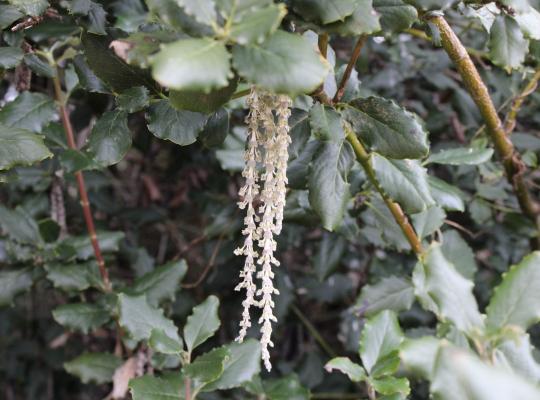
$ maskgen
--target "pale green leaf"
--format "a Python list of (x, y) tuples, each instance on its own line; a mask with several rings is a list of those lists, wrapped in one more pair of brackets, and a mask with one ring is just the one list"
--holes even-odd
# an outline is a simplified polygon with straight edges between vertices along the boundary
[(328, 372), (332, 372), (333, 370), (337, 370), (347, 375), (350, 380), (354, 382), (361, 382), (366, 378), (366, 374), (364, 370), (361, 366), (357, 364), (352, 362), (348, 357), (339, 357), (331, 359), (325, 366), (325, 368)]
[(160, 51), (151, 59), (153, 78), (162, 85), (173, 89), (202, 91), (207, 93), (214, 89), (227, 87), (229, 79), (233, 77), (230, 66), (230, 55), (223, 43), (207, 38), (202, 39), (184, 39), (168, 44), (163, 45)]
[(426, 163), (430, 163), (452, 165), (476, 165), (484, 163), (490, 160), (493, 154), (493, 149), (478, 149), (466, 147), (464, 148), (458, 148), (443, 150), (430, 155), (426, 162)]
[(463, 199), (465, 195), (459, 188), (451, 185), (440, 179), (433, 176), (428, 176), (428, 182), (431, 194), (436, 204), (446, 210), (453, 211), (464, 211), (465, 207)]
[(23, 59), (24, 53), (20, 48), (16, 47), (0, 47), (0, 68), (5, 69), (11, 69), (16, 67)]
[(12, 5), (0, 4), (0, 29), (4, 29), (10, 26), (14, 22), (20, 18), (24, 17), (23, 13), (18, 10), (18, 8)]
[(84, 263), (63, 265), (59, 264), (49, 264), (45, 266), (47, 273), (47, 278), (53, 283), (54, 287), (66, 291), (82, 291), (91, 287), (102, 288), (102, 281), (99, 272), (99, 268), (96, 262), (92, 260)]
[(324, 141), (330, 141), (338, 143), (342, 143), (345, 137), (345, 133), (342, 126), (341, 116), (331, 107), (317, 103), (310, 109), (309, 116), (309, 122), (314, 136), (318, 139)]
[(179, 6), (183, 8), (187, 15), (191, 16), (197, 21), (204, 24), (211, 26), (216, 24), (217, 15), (214, 0), (176, 0)]
[(322, 0), (294, 0), (292, 3), (293, 10), (299, 14), (304, 18), (317, 23), (327, 24), (338, 21), (342, 21), (356, 10), (357, 5), (355, 0), (336, 0), (332, 1)]
[(282, 20), (286, 13), (286, 7), (282, 4), (272, 4), (267, 7), (261, 9), (257, 9), (243, 14), (240, 20), (233, 22), (230, 28), (229, 37), (237, 43), (243, 45), (254, 43), (261, 43), (278, 28)]
[(198, 357), (192, 362), (183, 368), (183, 373), (194, 381), (195, 387), (199, 388), (205, 385), (215, 381), (222, 375), (226, 364), (231, 355), (227, 348), (221, 347), (212, 350)]
[(149, 340), (153, 329), (162, 330), (169, 338), (179, 341), (180, 339), (178, 335), (177, 329), (172, 321), (163, 315), (163, 310), (149, 306), (145, 295), (136, 296), (131, 296), (121, 293), (118, 297), (119, 323), (135, 341)]
[(409, 112), (392, 101), (378, 97), (369, 97), (355, 100), (343, 109), (343, 114), (358, 137), (372, 150), (377, 152), (386, 157), (397, 159), (403, 159), (408, 158), (413, 159), (426, 157), (429, 149), (427, 134), (420, 119), (414, 114)]
[(185, 398), (184, 380), (181, 374), (176, 373), (160, 377), (146, 375), (142, 377), (130, 380), (129, 385), (132, 394), (133, 400), (184, 400)]
[(441, 247), (441, 249), (444, 255), (464, 277), (473, 281), (477, 268), (474, 254), (472, 250), (466, 242), (456, 230), (446, 230), (443, 235), (443, 241)]
[(416, 339), (405, 339), (400, 348), (400, 358), (405, 369), (413, 374), (426, 380), (431, 379), (434, 369), (437, 354), (441, 341), (433, 336), (428, 336)]
[(5, 233), (11, 238), (18, 242), (38, 246), (42, 244), (43, 240), (40, 234), (37, 222), (21, 207), (12, 210), (7, 208), (0, 204), (0, 226)]
[(482, 329), (484, 324), (483, 318), (479, 312), (476, 300), (472, 293), (473, 283), (461, 275), (450, 261), (445, 258), (440, 245), (432, 244), (422, 257), (422, 262), (418, 263), (415, 269), (413, 279), (415, 286), (415, 292), (420, 301), (432, 311), (436, 313), (440, 320), (452, 322), (459, 330), (468, 333), (478, 329)]
[(489, 54), (493, 63), (509, 70), (519, 67), (523, 62), (528, 51), (528, 40), (525, 39), (521, 30), (517, 22), (511, 17), (507, 15), (498, 15), (491, 28), (489, 42)]
[(172, 338), (166, 334), (163, 329), (152, 329), (149, 340), (149, 344), (150, 348), (159, 353), (166, 354), (180, 354), (183, 350), (183, 341), (179, 338)]
[(312, 92), (323, 82), (330, 69), (329, 63), (318, 54), (313, 44), (307, 38), (278, 30), (263, 43), (259, 45), (254, 43), (246, 46), (233, 46), (233, 63), (235, 68), (241, 76), (250, 82), (277, 93), (282, 93), (294, 96)]
[(501, 341), (493, 351), (494, 365), (513, 370), (516, 373), (528, 379), (532, 382), (540, 382), (540, 365), (533, 356), (534, 347), (531, 345), (529, 336), (526, 332), (517, 337), (513, 337)]
[(416, 9), (411, 5), (401, 0), (373, 0), (373, 5), (376, 11), (381, 15), (380, 22), (384, 31), (398, 32), (411, 27), (414, 22), (418, 19), (418, 14)]
[(363, 34), (369, 34), (377, 32), (381, 29), (379, 15), (373, 8), (372, 0), (355, 0), (356, 8), (354, 12), (343, 21), (334, 22), (323, 27), (324, 30), (330, 33), (335, 33), (344, 36), (355, 36)]
[[(84, 235), (82, 236), (72, 236), (63, 241), (63, 244), (67, 245), (73, 248), (78, 259), (86, 260), (94, 256), (94, 251), (89, 235)], [(119, 231), (113, 231), (109, 232), (97, 232), (98, 241), (102, 252), (113, 252), (118, 250), (120, 241), (125, 237), (124, 233)]]
[(225, 362), (224, 367), (224, 371), (220, 378), (204, 387), (204, 391), (224, 390), (237, 387), (253, 379), (260, 371), (260, 363), (261, 351), (259, 342), (252, 339), (248, 339), (241, 343), (234, 342), (222, 347), (228, 350), (230, 356)]
[(110, 315), (108, 311), (101, 306), (96, 304), (82, 303), (65, 304), (56, 308), (52, 311), (53, 319), (61, 325), (71, 330), (78, 330), (85, 334), (101, 326), (110, 320)]
[(521, 327), (524, 331), (532, 325), (540, 320), (540, 252), (536, 251), (527, 256), (518, 264), (511, 267), (503, 276), (503, 280), (495, 290), (487, 309), (487, 324), (490, 329), (499, 329), (509, 325), (515, 325)]
[(377, 179), (383, 189), (391, 198), (399, 203), (407, 213), (415, 213), (423, 211), (434, 203), (427, 181), (427, 171), (415, 160), (400, 160), (388, 159), (376, 153), (372, 153), (370, 159)]
[(78, 377), (84, 383), (89, 383), (91, 382), (99, 384), (111, 382), (115, 371), (122, 363), (122, 360), (109, 353), (85, 353), (70, 361), (63, 364), (67, 372)]
[(383, 279), (375, 284), (362, 286), (362, 291), (355, 304), (360, 309), (363, 311), (365, 315), (370, 316), (384, 310), (389, 310), (397, 312), (409, 309), (414, 301), (414, 289), (411, 282), (402, 278), (391, 276)]
[(180, 282), (187, 271), (187, 263), (183, 260), (178, 261), (174, 261), (158, 267), (152, 271), (136, 279), (129, 288), (129, 292), (137, 295), (146, 294), (149, 305), (156, 306), (161, 302), (168, 299), (170, 300), (174, 299), (175, 294), (180, 288)]
[(384, 377), (370, 380), (370, 383), (373, 387), (377, 393), (384, 395), (391, 395), (397, 393), (401, 394), (405, 396), (410, 393), (410, 389), (409, 382), (407, 378), (399, 378), (391, 376)]
[(540, 391), (536, 386), (525, 379), (509, 371), (489, 365), (465, 350), (447, 345), (441, 347), (437, 356), (435, 368), (430, 390), (434, 398), (442, 400), (507, 400), (511, 399), (528, 400), (535, 400), (540, 398)]
[(28, 267), (16, 270), (4, 270), (0, 271), (0, 307), (3, 306), (10, 305), (15, 297), (19, 294), (29, 289), (33, 283), (33, 276), (31, 268)]
[(399, 326), (396, 314), (391, 311), (385, 310), (367, 320), (364, 326), (360, 343), (360, 354), (364, 367), (370, 374), (374, 366), (384, 357), (397, 350), (403, 339), (403, 335)]
[(188, 318), (184, 330), (184, 338), (189, 353), (199, 345), (204, 342), (213, 335), (220, 325), (220, 321), (218, 315), (219, 300), (216, 296), (210, 295), (204, 302), (193, 308), (192, 314)]
[(311, 396), (310, 392), (307, 388), (303, 387), (299, 379), (296, 375), (290, 375), (279, 379), (267, 380), (263, 381), (264, 390), (264, 394), (268, 400), (310, 400)]

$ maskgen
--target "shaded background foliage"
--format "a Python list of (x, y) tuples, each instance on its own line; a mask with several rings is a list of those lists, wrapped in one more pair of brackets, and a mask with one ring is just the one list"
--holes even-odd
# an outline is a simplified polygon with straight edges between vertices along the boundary
[[(54, 156), (31, 166), (14, 168), (0, 175), (0, 222), (3, 234), (0, 244), (0, 367), (1, 395), (7, 399), (103, 399), (110, 391), (111, 368), (118, 366), (115, 359), (73, 374), (88, 378), (97, 372), (99, 384), (83, 384), (65, 369), (63, 364), (84, 352), (112, 352), (116, 342), (114, 324), (107, 315), (82, 331), (66, 329), (51, 317), (58, 306), (74, 302), (96, 303), (112, 309), (114, 300), (97, 290), (101, 285), (81, 211), (73, 172), (83, 170), (99, 236), (114, 287), (121, 288), (170, 261), (186, 259), (187, 271), (179, 267), (171, 285), (165, 278), (155, 289), (166, 314), (181, 327), (194, 307), (212, 294), (220, 299), (218, 334), (202, 345), (204, 351), (235, 339), (242, 297), (233, 290), (243, 261), (232, 253), (241, 240), (242, 215), (236, 207), (245, 134), (243, 97), (228, 99), (248, 87), (242, 78), (209, 97), (197, 91), (169, 94), (170, 102), (147, 70), (148, 55), (158, 50), (154, 42), (139, 47), (146, 33), (164, 43), (177, 39), (179, 34), (157, 30), (157, 24), (181, 25), (189, 35), (209, 29), (181, 14), (163, 12), (168, 7), (181, 10), (173, 1), (53, 2), (45, 17), (26, 20), (25, 14), (42, 15), (48, 7), (46, 1), (0, 3), (0, 25), (2, 29), (0, 130), (16, 118), (24, 118), (25, 129), (40, 133)], [(323, 366), (333, 356), (356, 354), (365, 315), (382, 299), (403, 306), (398, 318), (403, 330), (412, 336), (436, 331), (436, 316), (420, 307), (405, 281), (417, 261), (395, 225), (385, 224), (383, 203), (365, 186), (365, 173), (356, 165), (347, 176), (353, 198), (347, 202), (343, 221), (322, 222), (305, 189), (310, 153), (308, 140), (314, 129), (306, 117), (314, 101), (308, 96), (297, 97), (292, 120), (290, 185), (283, 232), (278, 239), (280, 266), (276, 273), (278, 289), (272, 379), (289, 375), (293, 386), (300, 382), (302, 388), (286, 391), (288, 397), (307, 398), (307, 389), (317, 398), (340, 398), (363, 391), (341, 375), (326, 373)], [(492, 158), (482, 119), (445, 52), (432, 44), (425, 32), (436, 40), (437, 30), (417, 20), (415, 8), (399, 1), (400, 14), (385, 13), (384, 1), (374, 1), (383, 31), (367, 39), (345, 91), (344, 100), (375, 95), (389, 99), (421, 117), (421, 128), (429, 132), (431, 157), (426, 165), (431, 175), (455, 186), (434, 199), (443, 208), (416, 221), (415, 227), (427, 237), (442, 238), (447, 254), (461, 256), (464, 275), (475, 280), (474, 293), (482, 311), (507, 268), (528, 253), (537, 229), (522, 215), (499, 162)], [(420, 9), (444, 9), (448, 19), (470, 51), (502, 116), (537, 68), (538, 33), (530, 35), (530, 40), (517, 33), (514, 20), (496, 20), (490, 34), (485, 31), (486, 15), (476, 16), (474, 8), (454, 2), (415, 2)], [(62, 42), (65, 88), (71, 95), (68, 107), (80, 147), (89, 140), (83, 152), (68, 150), (52, 97), (54, 70), (31, 50), (48, 47)], [(540, 149), (539, 95), (533, 91), (520, 109), (512, 140), (532, 172), (528, 178), (532, 192), (538, 194), (537, 156)], [(288, 31), (338, 31), (344, 27), (320, 28), (328, 25), (308, 13), (310, 2), (291, 1), (281, 27)], [(357, 38), (331, 35), (329, 59), (335, 56), (335, 74), (341, 77)], [(465, 146), (478, 150), (479, 159), (448, 163), (434, 158), (439, 150)], [(209, 399), (248, 397), (247, 391), (242, 389), (202, 395)], [(413, 382), (411, 399), (428, 399), (427, 384)], [(382, 293), (368, 288), (385, 279), (389, 289)], [(540, 330), (530, 329), (532, 343), (540, 346)], [(323, 87), (334, 92), (338, 80), (330, 78)], [(164, 365), (167, 360), (155, 353), (154, 365)], [(112, 39), (122, 39), (114, 49), (119, 58), (108, 47)], [(64, 268), (76, 264), (78, 274), (70, 275)], [(197, 111), (213, 111), (210, 121)], [(29, 29), (10, 29), (27, 21)], [(505, 46), (498, 34), (515, 42)], [(126, 42), (138, 50), (124, 53)], [(115, 142), (106, 141), (110, 132), (115, 131)], [(151, 357), (144, 344), (139, 350)], [(313, 32), (305, 35), (316, 43)], [(15, 266), (18, 276), (9, 275)]]

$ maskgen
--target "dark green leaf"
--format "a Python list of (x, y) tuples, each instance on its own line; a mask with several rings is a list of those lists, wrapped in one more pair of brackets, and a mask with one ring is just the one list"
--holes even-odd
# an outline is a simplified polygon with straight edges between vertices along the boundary
[(192, 17), (199, 22), (213, 27), (216, 23), (217, 15), (214, 0), (177, 0), (177, 2), (184, 10), (186, 14)]
[(336, 143), (342, 143), (345, 137), (345, 133), (342, 126), (341, 116), (333, 108), (317, 103), (311, 109), (309, 115), (309, 120), (313, 135), (318, 139), (324, 141), (332, 141)]
[(30, 165), (48, 158), (52, 157), (52, 154), (44, 144), (42, 137), (27, 130), (13, 127), (9, 127), (0, 122), (0, 170), (6, 170), (18, 165)]
[(379, 15), (373, 8), (372, 0), (356, 0), (357, 7), (355, 11), (342, 22), (337, 22), (326, 25), (322, 28), (327, 32), (334, 33), (344, 36), (355, 36), (363, 34), (370, 34), (379, 31), (381, 27), (379, 20)]
[(340, 225), (343, 219), (345, 211), (351, 197), (348, 180), (348, 175), (354, 164), (354, 156), (352, 148), (348, 142), (342, 139), (340, 143), (329, 141), (322, 141), (314, 157), (309, 177), (308, 188), (309, 186), (309, 201), (314, 210), (321, 218), (323, 226), (327, 230), (332, 231)]
[(160, 100), (159, 102), (152, 105), (149, 109), (146, 117), (148, 122), (148, 129), (157, 137), (161, 139), (165, 139), (182, 146), (188, 145), (195, 142), (199, 133), (203, 128), (208, 117), (205, 114), (183, 110), (178, 110), (172, 107), (168, 100)]
[(120, 92), (135, 86), (145, 86), (152, 88), (155, 86), (147, 72), (133, 66), (127, 64), (115, 54), (109, 47), (111, 38), (105, 36), (88, 33), (84, 33), (81, 38), (86, 58), (88, 65), (98, 78), (115, 91)]
[(350, 123), (357, 136), (373, 150), (386, 157), (397, 159), (409, 158), (413, 159), (425, 157), (429, 150), (427, 135), (422, 123), (417, 116), (400, 107), (392, 101), (378, 97), (367, 97), (369, 98), (353, 100), (343, 111), (345, 117)]
[(332, 272), (333, 272), (340, 262), (343, 254), (346, 248), (346, 240), (341, 236), (325, 232), (321, 241), (316, 255), (313, 261), (315, 271), (319, 280), (322, 281)]
[(118, 107), (126, 111), (131, 113), (136, 112), (141, 110), (148, 105), (149, 101), (149, 93), (147, 88), (143, 86), (139, 86), (128, 89), (124, 91), (117, 97), (117, 101)]
[(56, 112), (56, 107), (53, 101), (46, 95), (38, 93), (23, 92), (13, 101), (5, 105), (0, 111), (0, 124), (10, 127), (17, 128), (27, 129), (34, 132), (40, 132), (44, 126), (53, 120)]
[(237, 80), (234, 79), (229, 82), (228, 86), (221, 89), (214, 90), (208, 93), (197, 91), (184, 91), (171, 90), (169, 94), (169, 100), (174, 107), (181, 110), (186, 110), (195, 112), (210, 113), (215, 111), (228, 102), (235, 91), (237, 87)]
[(266, 381), (263, 382), (264, 388), (264, 394), (268, 400), (309, 400), (311, 397), (309, 390), (303, 387), (296, 375), (290, 375), (282, 378)]
[(456, 230), (449, 230), (444, 232), (441, 248), (445, 258), (452, 262), (456, 269), (467, 279), (473, 280), (477, 269), (474, 252)]
[(119, 110), (114, 110), (104, 113), (94, 126), (92, 130), (88, 144), (88, 149), (95, 155), (94, 158), (100, 165), (107, 166), (115, 164), (121, 161), (131, 146), (132, 141), (131, 134), (127, 124), (127, 112)]
[(35, 73), (40, 76), (49, 78), (53, 78), (56, 74), (54, 68), (47, 62), (43, 60), (34, 53), (28, 53), (24, 55), (24, 63)]
[[(72, 236), (62, 242), (64, 244), (73, 248), (76, 254), (77, 258), (85, 260), (93, 256), (94, 252), (89, 236), (85, 235), (83, 236)], [(119, 243), (124, 237), (124, 232), (112, 232), (98, 232), (97, 235), (99, 244), (102, 252), (118, 251)]]
[(224, 108), (222, 108), (209, 117), (199, 137), (200, 142), (205, 146), (209, 148), (213, 148), (221, 145), (227, 136), (230, 126), (230, 116), (228, 111)]

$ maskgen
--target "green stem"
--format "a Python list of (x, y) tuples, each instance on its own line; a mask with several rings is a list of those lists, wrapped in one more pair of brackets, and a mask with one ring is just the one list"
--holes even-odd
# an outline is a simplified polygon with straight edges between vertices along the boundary
[[(522, 211), (537, 227), (540, 233), (540, 207), (533, 199), (524, 179), (526, 168), (520, 156), (507, 136), (488, 91), (468, 53), (457, 36), (444, 18), (438, 15), (430, 15), (425, 17), (439, 29), (443, 47), (456, 66), (466, 88), (476, 104), (485, 122), (488, 133), (503, 164), (508, 182), (512, 185)], [(540, 247), (540, 234), (537, 234), (537, 240), (535, 247)]]
[(347, 139), (352, 146), (358, 161), (365, 171), (368, 179), (374, 188), (377, 190), (405, 236), (415, 254), (420, 255), (423, 251), (421, 241), (410, 222), (398, 203), (394, 202), (386, 193), (378, 181), (374, 170), (370, 162), (369, 154), (353, 131), (346, 127)]
[(235, 93), (231, 96), (231, 100), (241, 98), (250, 94), (251, 89), (244, 89), (246, 90), (242, 90)]
[(329, 357), (333, 358), (337, 356), (337, 355), (331, 347), (320, 334), (315, 327), (300, 310), (299, 308), (294, 305), (291, 305), (291, 309), (304, 325), (309, 332), (321, 347), (325, 351)]

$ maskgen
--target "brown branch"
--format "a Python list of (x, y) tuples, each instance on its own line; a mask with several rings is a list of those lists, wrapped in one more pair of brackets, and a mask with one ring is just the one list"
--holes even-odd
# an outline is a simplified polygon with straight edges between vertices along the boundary
[[(84, 217), (87, 229), (104, 286), (105, 291), (109, 292), (112, 290), (107, 269), (101, 251), (96, 232), (94, 222), (86, 189), (84, 177), (81, 171), (77, 171), (75, 176), (78, 186), (81, 206), (83, 210)], [(66, 107), (64, 96), (61, 87), (59, 76), (60, 71), (58, 68), (56, 76), (53, 79), (55, 94), (68, 145), (70, 149), (77, 150), (73, 130)]]
[(540, 77), (540, 70), (537, 70), (531, 79), (520, 94), (516, 97), (514, 99), (511, 106), (509, 111), (505, 119), (504, 128), (507, 135), (511, 134), (515, 128), (517, 115), (526, 97), (533, 93), (537, 88)]
[(347, 134), (347, 139), (351, 144), (358, 160), (365, 171), (368, 179), (374, 188), (377, 190), (405, 236), (415, 254), (420, 255), (423, 251), (421, 241), (410, 222), (398, 203), (394, 202), (387, 194), (381, 186), (376, 177), (375, 172), (369, 160), (369, 155), (368, 153), (356, 135), (352, 130), (346, 128)]
[[(507, 136), (487, 89), (469, 55), (457, 36), (444, 18), (436, 15), (426, 16), (439, 29), (443, 47), (456, 66), (466, 88), (476, 104), (485, 122), (488, 133), (503, 164), (507, 179), (512, 186), (522, 211), (534, 224), (540, 228), (540, 207), (533, 199), (524, 179), (525, 166), (520, 156)], [(540, 247), (540, 235), (538, 235), (536, 247)]]
[(213, 250), (212, 254), (208, 263), (202, 273), (196, 281), (192, 283), (181, 284), (181, 288), (191, 289), (196, 287), (200, 285), (206, 277), (212, 268), (215, 264), (215, 261), (223, 240), (224, 234), (223, 232), (219, 237), (217, 242)]
[(353, 69), (356, 64), (359, 57), (362, 49), (367, 39), (367, 35), (361, 35), (358, 40), (353, 50), (352, 54), (342, 78), (332, 102), (336, 103), (340, 101), (344, 94), (346, 85), (351, 75)]

